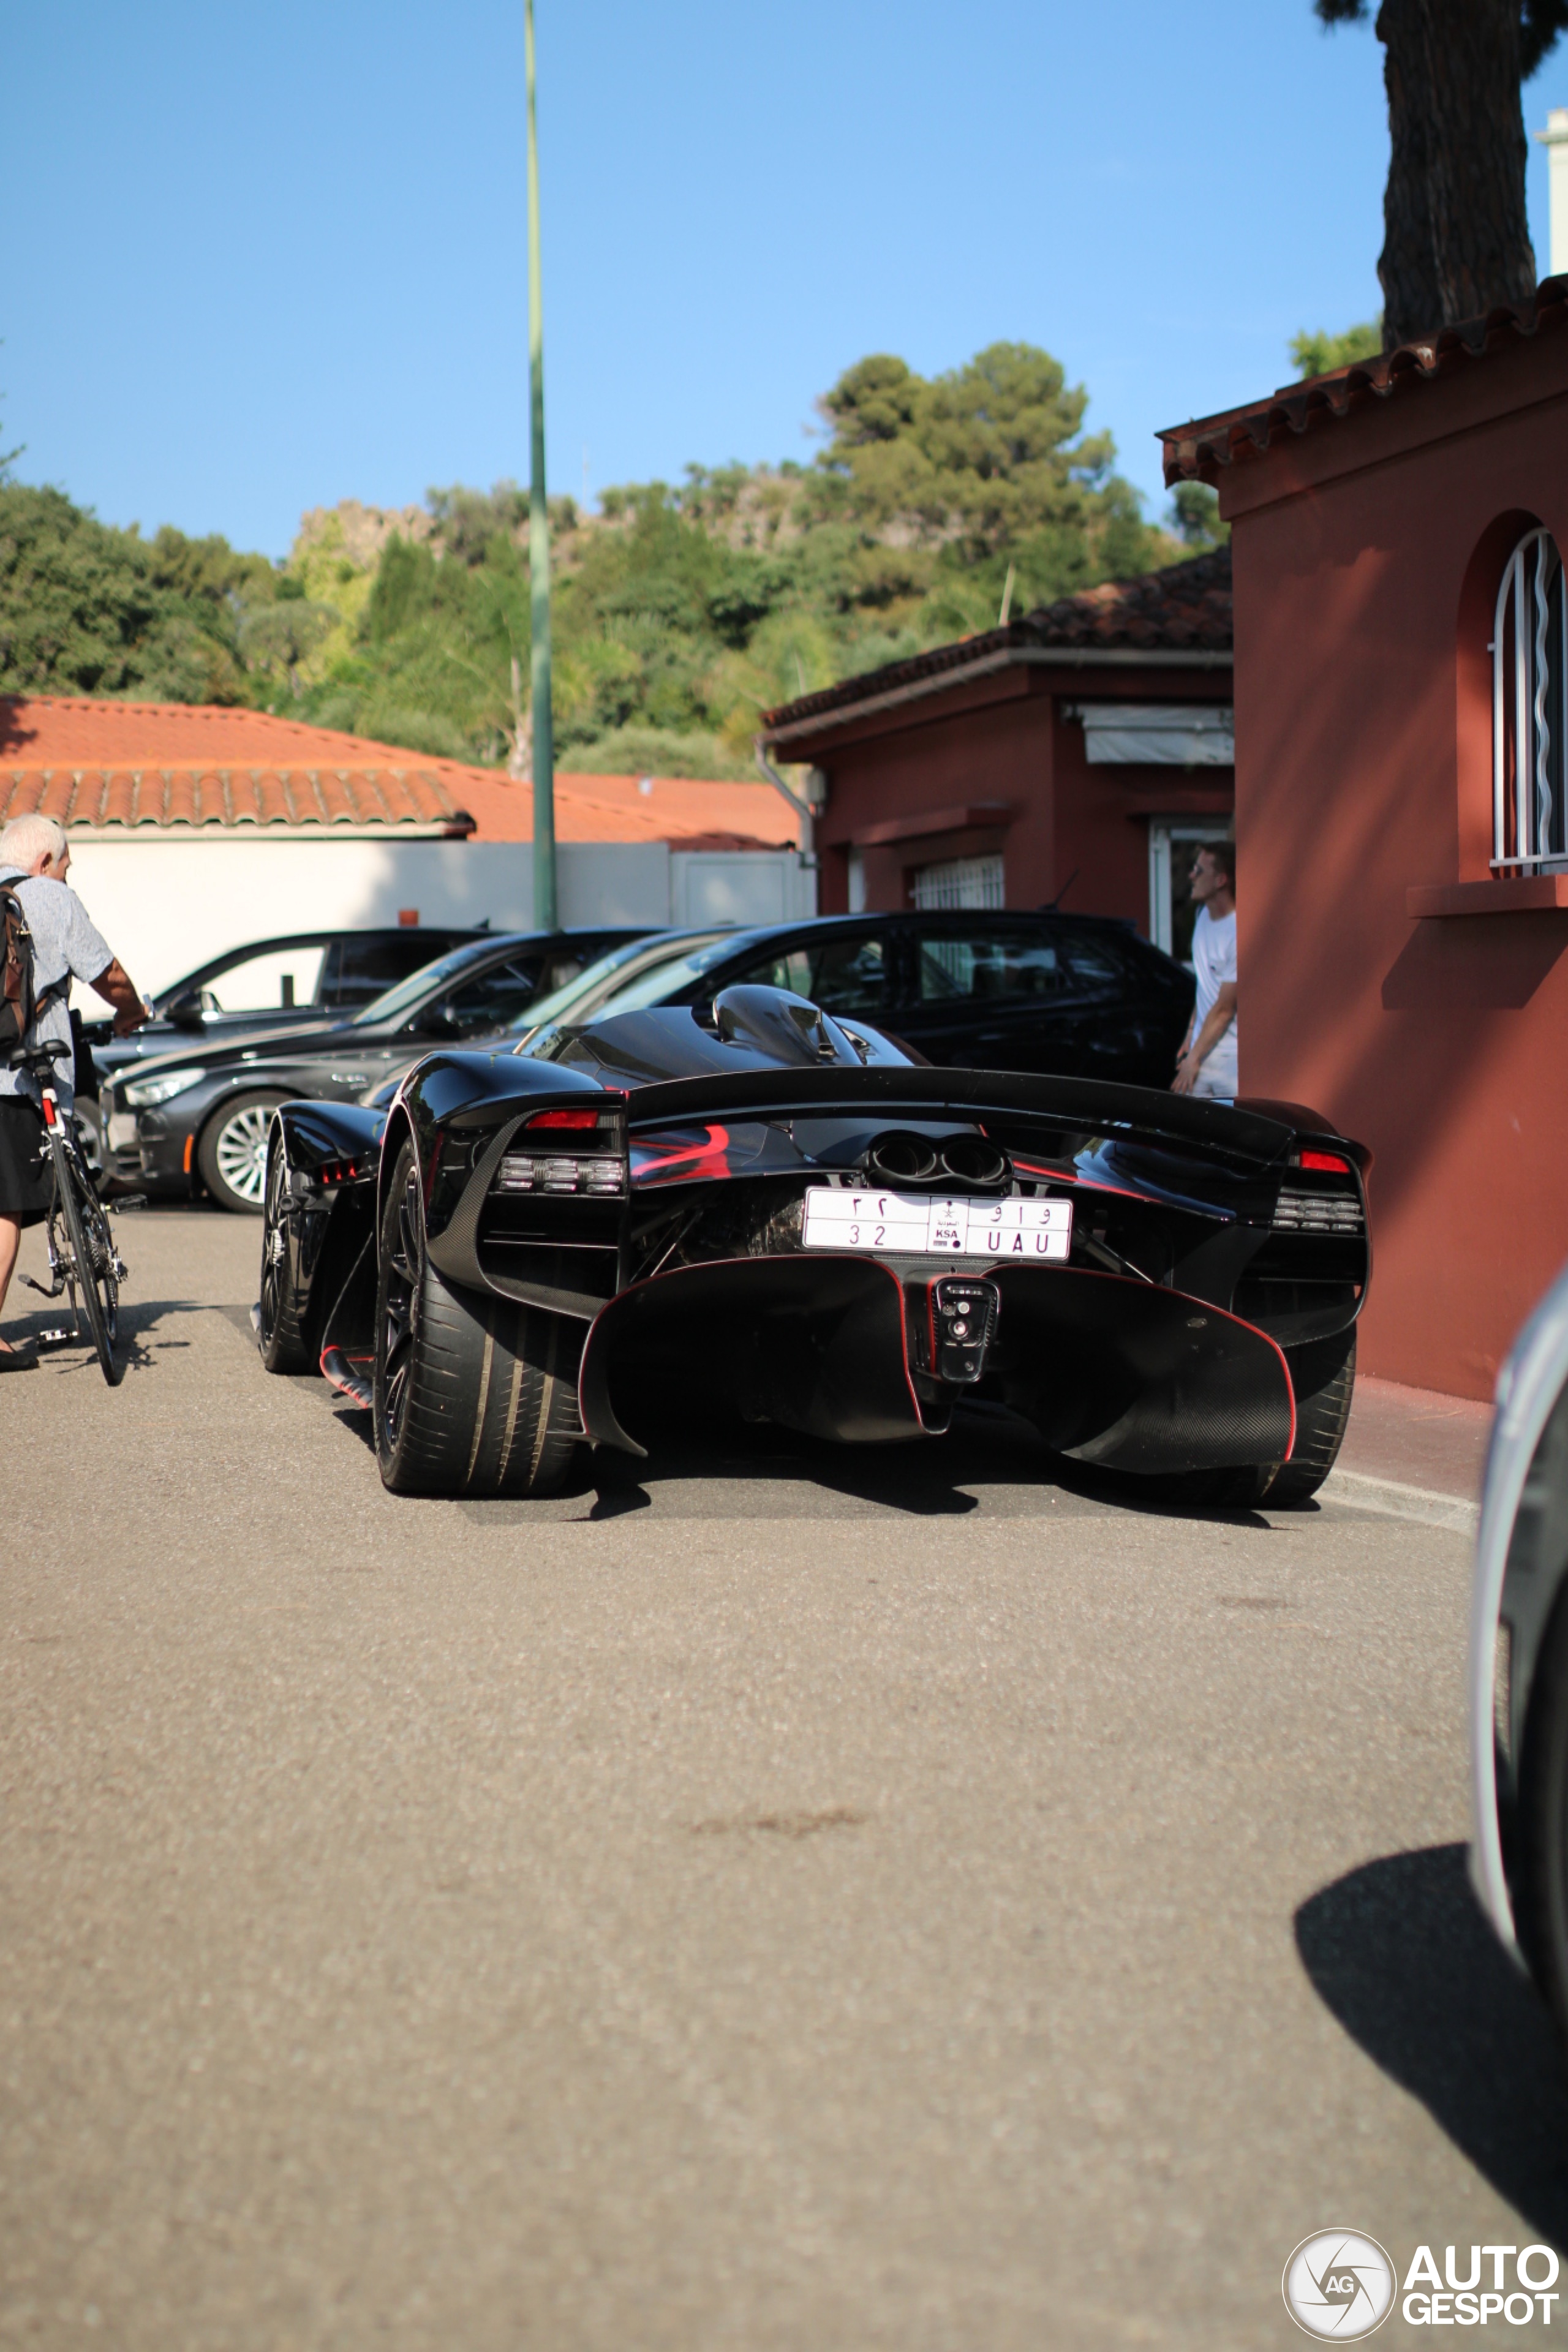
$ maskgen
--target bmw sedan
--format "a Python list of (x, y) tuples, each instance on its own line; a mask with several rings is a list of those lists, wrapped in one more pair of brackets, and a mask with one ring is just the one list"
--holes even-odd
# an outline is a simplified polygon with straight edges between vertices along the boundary
[(108, 1164), (115, 1181), (148, 1193), (180, 1196), (204, 1188), (223, 1208), (260, 1213), (267, 1130), (277, 1105), (293, 1097), (353, 1100), (441, 1045), (467, 1044), (518, 1019), (532, 1003), (635, 934), (624, 929), (492, 936), (460, 945), (385, 991), (354, 1015), (288, 1029), (244, 1031), (215, 1044), (203, 1040), (118, 1072), (103, 1094)]
[(386, 990), (458, 945), (495, 937), (487, 928), (408, 926), (283, 935), (247, 941), (197, 967), (152, 998), (152, 1018), (130, 1036), (115, 1038), (108, 1018), (82, 1024), (100, 1077), (110, 1076), (127, 1063), (144, 1061), (197, 1044), (212, 1044), (260, 1029), (297, 1029), (326, 1020), (347, 1020)]

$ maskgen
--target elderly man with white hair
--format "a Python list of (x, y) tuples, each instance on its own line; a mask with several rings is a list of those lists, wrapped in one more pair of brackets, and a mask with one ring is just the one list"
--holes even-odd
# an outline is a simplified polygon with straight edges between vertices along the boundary
[[(147, 1016), (142, 999), (66, 881), (70, 857), (65, 829), (53, 819), (34, 814), (16, 818), (0, 833), (0, 885), (15, 890), (33, 939), (35, 994), (40, 1007), (27, 1044), (72, 1043), (68, 997), (73, 977), (86, 982), (115, 1009), (114, 1034), (128, 1034)], [(42, 1221), (50, 1203), (50, 1176), (44, 1144), (40, 1087), (33, 1076), (0, 1062), (0, 1312), (4, 1307), (24, 1227)], [(31, 1368), (37, 1361), (35, 1349), (11, 1345), (0, 1336), (0, 1372)], [(74, 1099), (69, 1056), (57, 1065), (56, 1093), (64, 1108)]]

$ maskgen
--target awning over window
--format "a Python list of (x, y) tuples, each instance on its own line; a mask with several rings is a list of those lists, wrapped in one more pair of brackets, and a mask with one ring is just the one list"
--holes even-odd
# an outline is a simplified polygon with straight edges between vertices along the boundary
[(1078, 705), (1075, 711), (1084, 725), (1088, 760), (1090, 764), (1153, 764), (1192, 767), (1235, 765), (1234, 715), (1232, 706), (1163, 705), (1113, 702)]

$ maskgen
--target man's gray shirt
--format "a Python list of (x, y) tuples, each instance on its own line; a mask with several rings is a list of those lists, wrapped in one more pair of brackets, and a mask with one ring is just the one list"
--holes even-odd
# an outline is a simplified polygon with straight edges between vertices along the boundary
[[(40, 1045), (58, 1040), (70, 1045), (71, 1034), (67, 1000), (72, 976), (89, 983), (102, 975), (112, 960), (111, 951), (92, 923), (81, 900), (67, 884), (43, 877), (26, 877), (21, 868), (0, 866), (0, 882), (14, 888), (33, 935), (35, 995), (58, 989), (59, 994), (38, 1017), (26, 1043)], [(41, 1088), (29, 1074), (12, 1070), (0, 1057), (0, 1097), (22, 1094), (36, 1102), (41, 1101)], [(74, 1097), (71, 1060), (67, 1058), (56, 1063), (55, 1088), (62, 1108), (69, 1108)]]

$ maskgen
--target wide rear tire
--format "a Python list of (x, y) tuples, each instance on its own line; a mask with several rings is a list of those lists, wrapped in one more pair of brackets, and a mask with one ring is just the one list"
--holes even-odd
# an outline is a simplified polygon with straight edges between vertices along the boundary
[(563, 1484), (582, 1434), (577, 1408), (577, 1375), (584, 1331), (574, 1321), (494, 1297), (451, 1290), (430, 1264), (426, 1244), (424, 1205), (412, 1145), (404, 1143), (387, 1191), (379, 1239), (374, 1386), (377, 1451), (384, 1483), (392, 1493), (468, 1498), (544, 1495)]
[(1333, 1466), (1342, 1442), (1352, 1402), (1356, 1360), (1356, 1336), (1353, 1327), (1350, 1332), (1286, 1350), (1296, 1398), (1296, 1441), (1290, 1460), (1282, 1465), (1266, 1489), (1266, 1500), (1273, 1507), (1303, 1504), (1317, 1493)]

